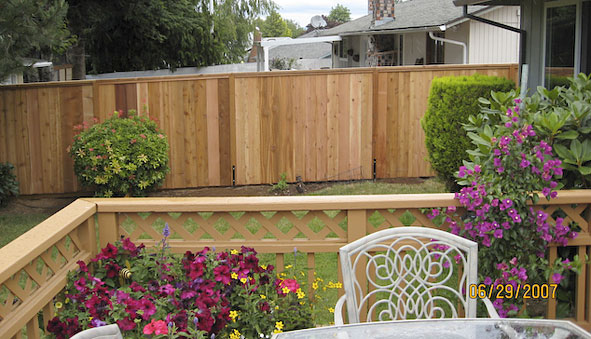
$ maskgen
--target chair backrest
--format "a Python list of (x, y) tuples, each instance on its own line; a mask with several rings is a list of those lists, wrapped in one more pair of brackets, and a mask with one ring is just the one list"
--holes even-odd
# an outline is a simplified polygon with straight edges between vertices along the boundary
[(469, 298), (469, 286), (477, 282), (477, 259), (478, 245), (474, 242), (441, 230), (423, 227), (398, 227), (376, 232), (340, 248), (340, 257), (349, 323), (357, 323), (361, 321), (440, 318), (449, 317), (455, 318), (461, 315), (472, 318), (476, 317), (476, 299)]

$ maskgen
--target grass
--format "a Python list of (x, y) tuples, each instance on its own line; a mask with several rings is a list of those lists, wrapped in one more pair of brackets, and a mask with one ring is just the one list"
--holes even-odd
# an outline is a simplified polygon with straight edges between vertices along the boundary
[(411, 184), (389, 183), (366, 181), (355, 183), (338, 184), (313, 192), (309, 193), (309, 195), (363, 195), (386, 194), (410, 194), (433, 193), (442, 193), (447, 192), (443, 183), (434, 178), (425, 180), (423, 183), (417, 184)]
[(20, 214), (4, 214), (0, 216), (0, 234), (3, 234), (0, 238), (0, 247), (4, 246), (41, 222), (46, 219), (49, 215), (45, 214), (28, 214), (24, 215)]

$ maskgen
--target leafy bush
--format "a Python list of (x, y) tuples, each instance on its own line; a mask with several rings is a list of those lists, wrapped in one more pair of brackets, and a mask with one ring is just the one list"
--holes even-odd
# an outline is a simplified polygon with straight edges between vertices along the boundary
[(286, 173), (281, 173), (280, 176), (280, 180), (275, 184), (271, 186), (270, 192), (283, 195), (289, 194), (289, 186), (286, 180)]
[(429, 156), (429, 160), (432, 167), (444, 181), (449, 190), (456, 191), (454, 172), (462, 165), (462, 161), (469, 159), (466, 150), (471, 148), (470, 140), (462, 128), (462, 124), (468, 122), (468, 117), (479, 112), (478, 98), (483, 97), (490, 98), (491, 91), (508, 91), (515, 87), (513, 82), (503, 78), (475, 74), (471, 76), (437, 78), (432, 81), (427, 110), (421, 122), (425, 135), (425, 141)]
[(141, 116), (135, 115), (135, 111), (130, 111), (129, 118), (121, 118), (116, 113), (104, 122), (88, 128), (87, 124), (74, 127), (81, 132), (74, 137), (74, 141), (69, 153), (74, 159), (74, 171), (83, 185), (96, 187), (96, 195), (108, 197), (112, 196), (141, 195), (161, 184), (169, 170), (168, 163), (168, 145), (166, 137), (158, 128), (155, 122)]
[[(549, 200), (557, 196), (557, 178), (563, 175), (562, 162), (554, 156), (551, 145), (535, 132), (528, 119), (533, 113), (528, 111), (532, 106), (523, 105), (520, 99), (505, 100), (511, 94), (493, 93), (495, 109), (484, 108), (483, 113), (469, 119), (470, 123), (465, 126), (468, 135), (476, 149), (469, 151), (471, 162), (464, 162), (457, 173), (458, 183), (464, 187), (455, 195), (464, 209), (460, 215), (455, 206), (447, 208), (443, 217), (452, 233), (461, 235), (479, 243), (479, 280), (491, 290), (495, 306), (501, 316), (515, 316), (523, 301), (522, 296), (507, 301), (497, 294), (497, 286), (511, 284), (515, 289), (518, 285), (546, 283), (550, 280), (557, 284), (565, 284), (563, 272), (567, 270), (579, 270), (582, 258), (575, 257), (574, 261), (558, 259), (550, 268), (547, 258), (549, 245), (552, 241), (566, 247), (568, 240), (577, 237), (574, 223), (569, 224), (564, 220), (565, 215), (557, 212), (549, 214), (542, 209), (536, 210), (527, 203), (538, 203), (539, 192)], [(438, 217), (439, 211), (435, 210), (429, 215), (433, 218)]]
[[(559, 182), (566, 188), (591, 188), (591, 76), (580, 74), (575, 78), (569, 78), (570, 85), (568, 88), (562, 87), (556, 87), (551, 90), (541, 87), (530, 97), (524, 97), (523, 102), (525, 109), (521, 116), (528, 124), (532, 125), (539, 138), (545, 140), (553, 149), (554, 153), (561, 160), (564, 171), (563, 175)], [(471, 119), (470, 125), (480, 129), (505, 115), (507, 105), (517, 98), (518, 92), (512, 91), (508, 93), (495, 93), (491, 100), (480, 100), (483, 104), (491, 106), (486, 111)]]
[(57, 316), (49, 321), (48, 330), (59, 338), (65, 338), (86, 328), (102, 326), (108, 323), (117, 323), (121, 329), (125, 338), (142, 338), (150, 334), (166, 334), (168, 338), (188, 337), (193, 338), (267, 338), (276, 332), (312, 327), (310, 309), (306, 303), (306, 296), (296, 280), (277, 277), (273, 266), (260, 264), (255, 250), (251, 248), (216, 252), (206, 248), (196, 253), (188, 252), (181, 257), (171, 254), (166, 239), (171, 233), (167, 224), (163, 231), (164, 238), (154, 252), (147, 252), (143, 245), (137, 246), (128, 239), (109, 244), (94, 258), (89, 266), (79, 260), (79, 270), (69, 273), (66, 287), (56, 301)]
[(12, 172), (14, 167), (11, 163), (5, 162), (7, 163), (0, 163), (0, 206), (4, 206), (7, 202), (11, 196), (18, 196), (19, 190), (18, 183), (15, 176)]

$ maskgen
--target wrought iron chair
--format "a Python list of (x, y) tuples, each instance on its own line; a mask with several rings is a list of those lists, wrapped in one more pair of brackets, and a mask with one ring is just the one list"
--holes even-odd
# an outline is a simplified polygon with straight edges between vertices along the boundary
[[(478, 245), (474, 242), (441, 230), (423, 227), (398, 227), (376, 232), (340, 248), (340, 257), (345, 293), (336, 303), (334, 315), (336, 325), (343, 324), (343, 306), (345, 302), (349, 323), (379, 320), (425, 319), (464, 316), (470, 318), (476, 318), (477, 298), (470, 298), (469, 292), (470, 286), (477, 283), (477, 263)], [(499, 317), (489, 299), (483, 298), (490, 317)]]

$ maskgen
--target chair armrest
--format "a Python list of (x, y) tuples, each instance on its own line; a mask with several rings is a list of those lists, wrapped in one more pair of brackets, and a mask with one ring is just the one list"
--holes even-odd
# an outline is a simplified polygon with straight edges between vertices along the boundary
[(346, 300), (346, 295), (342, 295), (338, 300), (335, 306), (334, 315), (334, 324), (337, 325), (342, 325), (344, 324), (342, 315), (343, 307), (344, 304)]
[(497, 319), (501, 318), (500, 317), (497, 312), (494, 306), (491, 301), (487, 298), (482, 298), (484, 299), (480, 299), (484, 302), (485, 305), (490, 318)]

